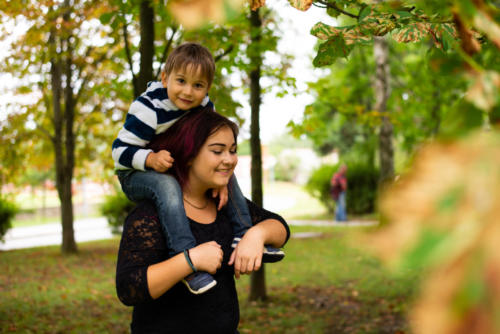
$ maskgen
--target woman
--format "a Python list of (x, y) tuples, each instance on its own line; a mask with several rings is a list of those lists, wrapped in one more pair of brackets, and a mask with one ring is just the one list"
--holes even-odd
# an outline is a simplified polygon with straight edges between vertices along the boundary
[[(118, 257), (116, 281), (118, 296), (124, 304), (134, 306), (131, 327), (133, 333), (238, 333), (239, 311), (234, 277), (239, 278), (241, 274), (247, 274), (260, 269), (264, 244), (280, 248), (289, 238), (289, 228), (281, 217), (265, 210), (248, 201), (253, 224), (233, 250), (231, 244), (233, 237), (232, 226), (224, 210), (217, 211), (217, 202), (210, 196), (211, 189), (226, 186), (230, 180), (237, 162), (236, 141), (238, 129), (234, 123), (210, 109), (206, 109), (185, 116), (150, 144), (153, 150), (164, 149), (170, 151), (176, 162), (170, 171), (178, 180), (183, 192), (184, 206), (197, 246), (168, 259), (164, 238), (154, 205), (150, 203), (140, 203), (128, 217), (125, 223)], [(195, 270), (208, 272), (214, 275), (217, 285), (203, 295), (193, 295), (179, 282)]]

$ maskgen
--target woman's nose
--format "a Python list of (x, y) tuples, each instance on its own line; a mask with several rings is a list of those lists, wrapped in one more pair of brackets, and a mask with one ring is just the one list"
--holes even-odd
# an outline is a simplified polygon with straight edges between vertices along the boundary
[(223, 157), (223, 163), (229, 165), (236, 165), (238, 160), (237, 156), (231, 153), (227, 152)]

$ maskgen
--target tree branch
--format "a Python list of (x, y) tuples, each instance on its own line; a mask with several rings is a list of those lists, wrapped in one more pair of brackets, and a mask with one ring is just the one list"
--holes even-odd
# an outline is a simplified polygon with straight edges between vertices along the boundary
[(128, 32), (127, 30), (128, 26), (125, 18), (123, 18), (124, 22), (122, 29), (124, 41), (125, 51), (127, 59), (127, 61), (130, 67), (130, 71), (132, 75), (132, 81), (134, 88), (136, 85), (137, 78), (134, 73), (133, 68), (133, 63), (129, 44), (128, 37)]
[(341, 9), (334, 3), (333, 4), (328, 2), (329, 1), (321, 0), (317, 0), (316, 3), (318, 3), (334, 10), (340, 13), (350, 17), (358, 19), (360, 15), (356, 15), (345, 11)]
[(179, 26), (173, 26), (172, 29), (172, 33), (166, 44), (162, 54), (162, 57), (160, 61), (160, 66), (158, 69), (156, 75), (155, 73), (155, 78), (158, 78), (161, 72), (162, 68), (162, 66), (166, 60), (168, 54), (171, 47), (172, 46), (175, 35), (179, 28)]
[(218, 61), (225, 56), (230, 53), (231, 53), (234, 48), (234, 46), (232, 43), (228, 48), (224, 50), (224, 52), (218, 55), (214, 58), (214, 62), (216, 62)]

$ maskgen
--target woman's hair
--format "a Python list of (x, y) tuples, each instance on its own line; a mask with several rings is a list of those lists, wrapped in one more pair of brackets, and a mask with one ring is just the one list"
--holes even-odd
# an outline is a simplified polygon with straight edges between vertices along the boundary
[(227, 118), (215, 112), (213, 108), (208, 106), (197, 110), (189, 112), (175, 123), (165, 132), (157, 136), (146, 146), (156, 152), (163, 150), (167, 150), (175, 160), (173, 165), (168, 172), (175, 176), (182, 188), (187, 182), (189, 169), (189, 162), (194, 159), (207, 139), (221, 128), (227, 127), (232, 130), (234, 137), (235, 143), (237, 142), (238, 126), (233, 122)]
[(181, 70), (186, 71), (189, 65), (193, 65), (195, 70), (199, 67), (201, 71), (201, 75), (205, 77), (208, 82), (208, 86), (210, 87), (215, 74), (215, 63), (212, 55), (207, 48), (197, 43), (191, 42), (186, 42), (174, 49), (169, 55), (163, 67), (163, 71), (168, 76), (174, 71)]

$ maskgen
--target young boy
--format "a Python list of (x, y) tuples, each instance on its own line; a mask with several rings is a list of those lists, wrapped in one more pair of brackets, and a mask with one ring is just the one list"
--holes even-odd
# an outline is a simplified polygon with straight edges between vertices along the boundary
[[(184, 209), (181, 189), (174, 177), (165, 173), (174, 163), (174, 159), (167, 150), (156, 152), (145, 148), (153, 137), (167, 130), (171, 125), (188, 112), (196, 112), (200, 107), (213, 106), (207, 95), (214, 77), (215, 65), (212, 55), (206, 48), (196, 43), (184, 43), (171, 52), (163, 68), (160, 82), (151, 82), (144, 93), (131, 104), (123, 127), (113, 143), (112, 152), (118, 177), (123, 190), (129, 199), (135, 202), (146, 199), (154, 200), (166, 238), (170, 257), (196, 246), (196, 242), (191, 232)], [(227, 209), (234, 224), (233, 229), (235, 237), (233, 244), (233, 248), (252, 224), (245, 199), (234, 177), (227, 188), (217, 190), (220, 200), (219, 209), (228, 202)], [(211, 275), (205, 272), (196, 272), (186, 277), (183, 281), (192, 293), (199, 294), (207, 291), (217, 284)], [(284, 257), (284, 252), (266, 245), (263, 256), (263, 262), (276, 262)]]

